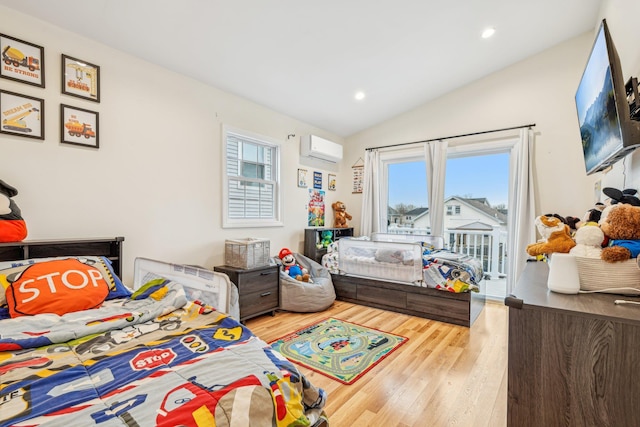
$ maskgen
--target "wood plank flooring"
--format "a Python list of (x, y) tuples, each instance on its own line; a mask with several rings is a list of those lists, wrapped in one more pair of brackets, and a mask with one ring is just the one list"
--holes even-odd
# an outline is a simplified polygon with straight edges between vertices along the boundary
[(327, 413), (332, 427), (372, 426), (397, 427), (453, 426), (494, 427), (506, 426), (507, 404), (507, 350), (508, 310), (501, 302), (487, 302), (484, 310), (471, 328), (464, 327), (357, 305), (337, 300), (330, 309), (319, 313), (302, 313), (278, 312), (274, 317), (267, 315), (248, 320), (246, 324), (256, 335), (268, 342), (327, 317), (333, 317), (408, 337), (409, 341), (351, 385), (345, 385), (298, 365), (301, 371), (316, 385), (328, 391)]

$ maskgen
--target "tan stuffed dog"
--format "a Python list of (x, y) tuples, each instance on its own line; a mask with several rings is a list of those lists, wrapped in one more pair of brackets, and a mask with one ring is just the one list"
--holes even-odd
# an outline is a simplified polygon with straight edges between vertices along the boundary
[(531, 256), (535, 256), (552, 253), (569, 253), (572, 248), (576, 245), (575, 241), (571, 238), (569, 226), (556, 217), (543, 215), (536, 218), (535, 222), (537, 229), (542, 237), (542, 240), (537, 243), (528, 245), (526, 251)]
[(610, 210), (604, 220), (600, 225), (603, 232), (609, 239), (608, 247), (603, 248), (601, 258), (607, 262), (615, 262), (627, 260), (631, 258), (636, 258), (640, 253), (640, 207), (627, 204), (615, 204)]
[(335, 201), (332, 205), (334, 212), (334, 228), (348, 228), (347, 220), (351, 220), (352, 216), (346, 212), (346, 207), (344, 203), (340, 201)]

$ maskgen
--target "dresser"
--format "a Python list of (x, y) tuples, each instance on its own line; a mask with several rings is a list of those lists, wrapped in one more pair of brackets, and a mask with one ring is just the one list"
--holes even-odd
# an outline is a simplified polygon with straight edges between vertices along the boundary
[(275, 265), (271, 265), (249, 269), (242, 269), (229, 266), (215, 266), (214, 271), (220, 272), (226, 274), (229, 278), (238, 288), (239, 300), (240, 321), (243, 322), (248, 319), (254, 317), (267, 313), (274, 315), (280, 304), (279, 273), (279, 266)]
[(614, 304), (617, 299), (640, 302), (640, 298), (608, 294), (587, 294), (569, 295), (551, 292), (547, 288), (548, 267), (546, 263), (534, 262), (527, 265), (512, 294), (504, 300), (509, 309), (508, 367), (508, 426), (636, 426), (640, 424), (640, 306), (633, 304)]

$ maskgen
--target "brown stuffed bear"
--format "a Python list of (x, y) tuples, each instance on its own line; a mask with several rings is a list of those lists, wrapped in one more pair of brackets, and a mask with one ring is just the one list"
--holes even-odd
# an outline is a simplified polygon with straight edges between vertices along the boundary
[(615, 262), (627, 260), (631, 258), (636, 258), (640, 253), (640, 207), (622, 203), (613, 206), (600, 226), (605, 235), (609, 238), (608, 247), (602, 249), (601, 259), (607, 262)]
[(334, 212), (334, 228), (348, 228), (347, 220), (351, 220), (352, 216), (346, 212), (346, 207), (344, 203), (340, 201), (335, 201), (332, 205)]
[(526, 249), (527, 253), (531, 256), (535, 256), (553, 253), (568, 253), (576, 245), (575, 241), (571, 238), (569, 226), (556, 217), (543, 215), (536, 218), (535, 223), (538, 230), (543, 239), (537, 243), (528, 245)]

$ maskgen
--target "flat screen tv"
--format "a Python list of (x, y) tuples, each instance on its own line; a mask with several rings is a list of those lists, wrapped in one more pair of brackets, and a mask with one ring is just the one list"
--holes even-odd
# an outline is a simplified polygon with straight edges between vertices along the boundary
[(630, 109), (620, 61), (605, 20), (603, 20), (600, 27), (575, 96), (585, 165), (587, 175), (604, 170), (640, 146), (640, 122), (631, 119)]

